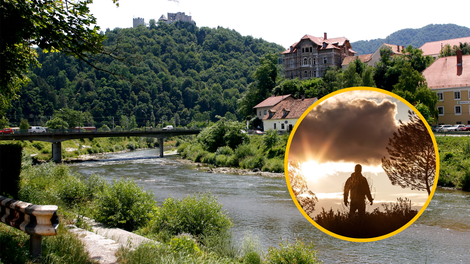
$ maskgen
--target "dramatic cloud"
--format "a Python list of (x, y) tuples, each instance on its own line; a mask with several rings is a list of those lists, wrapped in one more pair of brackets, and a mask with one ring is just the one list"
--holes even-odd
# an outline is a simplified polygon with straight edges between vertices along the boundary
[(326, 162), (352, 162), (367, 165), (377, 166), (381, 164), (381, 158), (388, 155), (386, 149), (389, 139), (397, 129), (397, 123), (395, 117), (397, 113), (397, 105), (389, 100), (383, 99), (379, 101), (360, 98), (352, 99), (348, 96), (334, 97), (315, 107), (304, 119), (297, 129), (291, 144), (289, 152), (289, 159), (307, 160), (312, 159), (321, 163)]

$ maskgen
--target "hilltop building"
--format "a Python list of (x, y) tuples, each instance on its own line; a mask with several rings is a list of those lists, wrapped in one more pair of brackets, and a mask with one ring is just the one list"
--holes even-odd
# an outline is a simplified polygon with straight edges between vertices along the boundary
[(176, 13), (167, 13), (168, 17), (165, 17), (165, 15), (162, 15), (159, 19), (158, 21), (160, 21), (168, 23), (168, 24), (179, 21), (188, 22), (194, 24), (195, 24), (195, 21), (193, 21), (191, 16), (185, 15), (185, 13), (183, 12), (178, 12)]
[(439, 56), (440, 52), (446, 45), (450, 45), (452, 48), (454, 45), (459, 46), (460, 43), (470, 43), (470, 37), (464, 37), (462, 38), (451, 39), (445, 40), (430, 42), (428, 42), (422, 45), (420, 48), (423, 52), (423, 56), (427, 56), (428, 55), (433, 57), (436, 58)]
[(438, 124), (470, 124), (470, 55), (465, 55), (463, 56), (461, 51), (457, 51), (457, 56), (442, 57), (437, 59), (428, 67), (422, 73), (426, 80), (428, 87), (437, 94), (438, 98), (437, 108), (438, 110)]
[(284, 72), (285, 78), (293, 79), (298, 78), (302, 80), (317, 77), (321, 77), (324, 75), (324, 71), (329, 67), (341, 67), (344, 58), (356, 54), (352, 49), (348, 39), (344, 37), (328, 39), (327, 37), (327, 33), (324, 33), (324, 37), (315, 37), (310, 35), (306, 35), (301, 38), (300, 41), (294, 44), (287, 50), (281, 53), (284, 57)]
[(140, 25), (142, 24), (146, 25), (145, 24), (144, 18), (143, 18), (137, 17), (139, 18), (133, 18), (133, 28), (135, 28)]

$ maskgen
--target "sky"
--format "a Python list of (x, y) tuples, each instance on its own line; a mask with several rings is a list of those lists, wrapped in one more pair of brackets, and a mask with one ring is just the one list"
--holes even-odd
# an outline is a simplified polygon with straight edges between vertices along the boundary
[(95, 0), (90, 9), (97, 19), (97, 23), (103, 31), (108, 28), (112, 29), (116, 27), (125, 28), (132, 27), (132, 17), (143, 17), (146, 23), (151, 19), (159, 19), (163, 13), (166, 17), (168, 12), (184, 12), (191, 15), (197, 26), (215, 28), (219, 26), (235, 30), (244, 36), (248, 35), (281, 45), (286, 48), (298, 41), (306, 34), (322, 38), (325, 31), (329, 38), (346, 37), (351, 42), (381, 38), (385, 38), (396, 31), (407, 28), (420, 28), (430, 24), (446, 24), (450, 23), (470, 28), (470, 21), (464, 10), (457, 7), (469, 5), (467, 1), (456, 0), (449, 4), (444, 12), (440, 12), (439, 5), (433, 2), (425, 1), (367, 1), (314, 1), (308, 0), (288, 1), (248, 0), (226, 1), (204, 0), (179, 0), (179, 3), (166, 0), (119, 0), (120, 7), (113, 5), (112, 0)]
[(313, 108), (305, 117), (298, 126), (291, 141), (288, 156), (288, 161), (300, 161), (309, 189), (320, 199), (315, 208), (330, 208), (344, 210), (343, 202), (343, 192), (344, 184), (354, 170), (356, 164), (361, 164), (363, 174), (373, 186), (371, 192), (374, 199), (374, 206), (368, 206), (367, 211), (371, 211), (375, 208), (380, 207), (384, 203), (395, 203), (399, 197), (410, 199), (414, 209), (421, 209), (427, 200), (428, 196), (426, 191), (416, 191), (408, 188), (404, 189), (399, 186), (393, 186), (381, 166), (381, 158), (389, 155), (386, 149), (389, 139), (398, 128), (398, 120), (408, 121), (408, 106), (395, 98), (388, 95), (374, 91), (348, 91), (329, 98)]

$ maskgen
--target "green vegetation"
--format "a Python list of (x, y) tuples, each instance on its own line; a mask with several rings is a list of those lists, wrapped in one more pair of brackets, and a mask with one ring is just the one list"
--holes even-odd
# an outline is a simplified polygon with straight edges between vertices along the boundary
[[(9, 109), (7, 115), (12, 125), (18, 125), (21, 119), (27, 119), (33, 125), (43, 125), (53, 116), (60, 116), (72, 127), (76, 124), (113, 127), (113, 123), (122, 127), (129, 128), (133, 119), (136, 126), (170, 124), (177, 126), (190, 124), (196, 127), (209, 121), (216, 121), (216, 115), (236, 117), (237, 101), (253, 80), (252, 74), (264, 54), (277, 54), (284, 50), (281, 46), (248, 36), (244, 37), (235, 31), (220, 27), (215, 29), (204, 27), (199, 28), (189, 23), (180, 22), (171, 24), (161, 23), (131, 28), (108, 30), (99, 36), (106, 39), (103, 43), (103, 49), (117, 49), (115, 53), (122, 59), (114, 59), (106, 55), (95, 55), (94, 66), (104, 70), (100, 71), (72, 56), (56, 52), (46, 53), (37, 48), (38, 62), (43, 66), (34, 68), (26, 76), (31, 80), (19, 90), (18, 95), (22, 98), (13, 102), (13, 107)], [(70, 109), (94, 117), (87, 119), (74, 119), (78, 122), (71, 122)]]
[[(240, 123), (234, 122), (228, 122), (222, 119), (212, 126), (206, 128), (194, 139), (188, 142), (179, 142), (178, 151), (183, 158), (189, 159), (195, 162), (201, 162), (221, 167), (234, 167), (248, 169), (258, 169), (263, 171), (276, 172), (284, 172), (284, 163), (283, 158), (288, 138), (288, 134), (278, 135), (276, 131), (268, 133), (264, 135), (254, 135), (248, 136), (239, 130), (244, 126)], [(236, 144), (229, 146), (230, 142), (238, 142)], [(219, 140), (224, 137), (227, 140)]]
[(411, 201), (406, 198), (398, 198), (396, 203), (382, 204), (384, 211), (382, 212), (377, 208), (372, 212), (366, 212), (362, 218), (358, 215), (349, 215), (349, 212), (343, 211), (334, 212), (332, 208), (327, 212), (323, 207), (321, 213), (315, 216), (313, 220), (322, 227), (336, 234), (353, 238), (369, 238), (381, 236), (393, 232), (397, 230), (406, 224), (417, 214), (417, 210), (411, 209)]
[(296, 242), (292, 243), (287, 242), (280, 243), (280, 247), (279, 249), (271, 247), (268, 252), (266, 263), (272, 264), (276, 263), (289, 264), (287, 263), (300, 264), (309, 264), (322, 263), (317, 259), (316, 252), (314, 249), (314, 245), (311, 243), (307, 245), (301, 240), (297, 240)]
[(402, 29), (391, 34), (384, 39), (377, 39), (357, 41), (352, 43), (351, 44), (354, 50), (360, 54), (367, 54), (374, 53), (382, 43), (395, 44), (407, 47), (407, 46), (411, 45), (417, 49), (427, 42), (458, 38), (470, 36), (470, 29), (466, 27), (460, 26), (453, 24), (431, 24), (418, 29)]
[(439, 151), (440, 167), (438, 183), (439, 186), (461, 188), (465, 191), (470, 191), (470, 158), (469, 160), (470, 152), (470, 138), (466, 137), (453, 137), (437, 136), (436, 139), (438, 145)]
[[(82, 216), (87, 216), (105, 223), (110, 227), (121, 227), (159, 241), (160, 243), (143, 244), (134, 249), (122, 248), (118, 255), (120, 263), (285, 263), (281, 260), (270, 257), (276, 249), (270, 249), (266, 256), (263, 256), (258, 240), (249, 233), (247, 233), (241, 246), (235, 245), (233, 236), (229, 229), (233, 224), (214, 196), (208, 193), (198, 194), (184, 198), (180, 200), (169, 198), (158, 208), (151, 193), (144, 191), (132, 181), (125, 180), (109, 183), (97, 175), (93, 175), (84, 180), (80, 175), (72, 173), (68, 166), (49, 163), (33, 166), (30, 157), (25, 154), (21, 174), (19, 199), (37, 204), (55, 204), (59, 206), (60, 225), (57, 236), (44, 238), (42, 259), (44, 263), (92, 263), (88, 258), (83, 246), (77, 236), (66, 231), (65, 225), (76, 219), (76, 224), (87, 229), (87, 224), (83, 222)], [(28, 236), (23, 232), (4, 225), (0, 225), (0, 241), (7, 250), (0, 251), (0, 260), (5, 263), (30, 263)], [(315, 254), (311, 245), (305, 246), (296, 242), (296, 247), (283, 254), (289, 254), (293, 256), (305, 256)]]

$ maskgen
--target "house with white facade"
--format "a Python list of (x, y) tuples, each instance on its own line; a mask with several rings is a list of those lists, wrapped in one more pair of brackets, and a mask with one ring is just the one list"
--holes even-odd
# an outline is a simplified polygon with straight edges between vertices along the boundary
[(302, 115), (312, 104), (318, 100), (316, 97), (314, 98), (305, 98), (299, 99), (285, 100), (281, 101), (273, 107), (267, 111), (267, 115), (263, 117), (263, 123), (265, 131), (271, 129), (279, 131), (284, 131), (288, 132), (292, 130), (295, 125), (297, 121)]
[(254, 108), (255, 109), (257, 117), (261, 120), (267, 115), (268, 111), (279, 103), (284, 100), (294, 100), (294, 98), (292, 95), (288, 94), (288, 95), (275, 96), (273, 95), (269, 97), (252, 108)]

